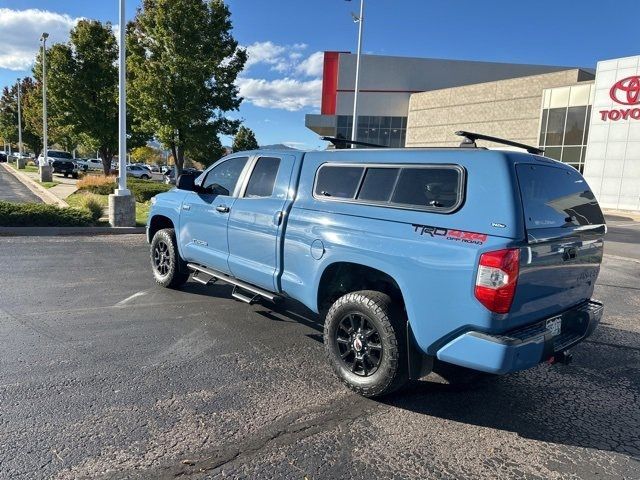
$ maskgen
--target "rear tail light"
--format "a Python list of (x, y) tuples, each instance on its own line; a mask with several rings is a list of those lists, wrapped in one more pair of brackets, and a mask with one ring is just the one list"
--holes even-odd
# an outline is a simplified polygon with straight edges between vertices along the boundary
[(483, 253), (480, 257), (479, 265), (475, 287), (475, 297), (487, 308), (493, 312), (502, 314), (509, 312), (514, 298), (519, 270), (519, 249), (505, 249), (501, 250)]

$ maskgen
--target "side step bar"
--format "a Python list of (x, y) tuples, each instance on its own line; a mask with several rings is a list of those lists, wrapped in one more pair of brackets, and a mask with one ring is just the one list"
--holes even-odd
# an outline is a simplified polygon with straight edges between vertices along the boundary
[[(186, 266), (195, 272), (193, 278), (197, 282), (207, 285), (212, 280), (219, 280), (232, 285), (235, 287), (232, 296), (237, 299), (246, 303), (253, 303), (257, 297), (261, 297), (273, 302), (277, 302), (280, 298), (278, 295), (263, 289), (229, 276), (220, 272), (195, 264), (190, 263)], [(253, 297), (243, 294), (239, 289), (253, 294)], [(210, 277), (206, 279), (200, 277), (200, 273)]]

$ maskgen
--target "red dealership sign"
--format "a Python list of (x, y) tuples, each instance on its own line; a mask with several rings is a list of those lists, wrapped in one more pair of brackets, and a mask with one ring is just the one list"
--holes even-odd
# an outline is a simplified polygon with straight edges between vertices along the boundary
[[(640, 76), (635, 75), (625, 78), (618, 81), (612, 86), (609, 92), (610, 98), (615, 102), (622, 105), (627, 105), (631, 106), (640, 104)], [(640, 120), (640, 106), (633, 108), (624, 108), (605, 110), (600, 110), (601, 118), (603, 121), (610, 120), (614, 121), (631, 119)]]
[(626, 105), (634, 105), (640, 103), (640, 76), (631, 76), (617, 82), (610, 88), (610, 95), (611, 99), (618, 103)]

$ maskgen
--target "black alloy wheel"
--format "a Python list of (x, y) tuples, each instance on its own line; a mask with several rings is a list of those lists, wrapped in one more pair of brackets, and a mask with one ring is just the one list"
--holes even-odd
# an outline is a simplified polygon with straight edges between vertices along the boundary
[(383, 354), (383, 347), (380, 334), (373, 323), (366, 315), (359, 313), (349, 313), (343, 317), (336, 330), (335, 340), (342, 361), (351, 372), (359, 376), (366, 377), (374, 374), (377, 370), (380, 364)]
[(171, 256), (170, 252), (169, 247), (163, 240), (159, 240), (155, 245), (153, 251), (153, 261), (155, 270), (161, 275), (165, 276), (169, 273), (171, 266)]

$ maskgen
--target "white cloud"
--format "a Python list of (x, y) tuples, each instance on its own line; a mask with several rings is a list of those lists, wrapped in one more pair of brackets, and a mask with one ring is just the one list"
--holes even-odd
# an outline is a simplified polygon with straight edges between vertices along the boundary
[(311, 77), (317, 77), (322, 75), (324, 62), (324, 52), (319, 51), (312, 54), (307, 58), (303, 61), (297, 65), (296, 70), (297, 73)]
[(308, 56), (303, 53), (307, 48), (307, 44), (279, 45), (269, 41), (253, 43), (247, 47), (248, 59), (246, 65), (247, 72), (252, 66), (260, 64), (269, 66), (272, 71), (280, 73), (283, 78), (276, 79), (241, 77), (236, 82), (243, 97), (249, 102), (259, 107), (281, 109), (295, 111), (310, 107), (317, 109), (320, 105), (322, 82), (320, 78), (322, 74), (324, 56), (323, 52), (315, 52)]
[(0, 68), (19, 71), (29, 69), (33, 63), (40, 44), (39, 40), (43, 32), (49, 33), (48, 44), (67, 41), (70, 29), (74, 27), (81, 18), (73, 18), (68, 15), (39, 9), (14, 10), (6, 8), (0, 8), (0, 59)]
[(296, 111), (308, 107), (318, 107), (320, 103), (322, 80), (318, 79), (303, 81), (291, 78), (287, 78), (272, 80), (249, 78), (239, 78), (236, 82), (239, 88), (240, 94), (248, 101), (259, 107), (284, 109), (290, 111)]
[(245, 67), (248, 69), (254, 65), (259, 64), (266, 64), (271, 66), (271, 69), (283, 73), (294, 67), (297, 59), (301, 58), (301, 51), (307, 48), (306, 44), (300, 43), (289, 45), (279, 45), (267, 40), (266, 42), (256, 42), (246, 47), (248, 57)]

